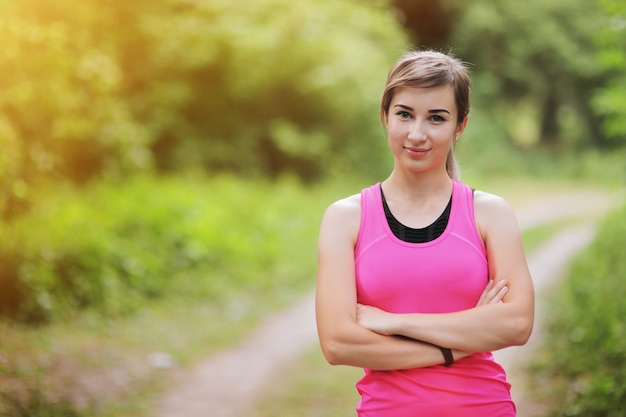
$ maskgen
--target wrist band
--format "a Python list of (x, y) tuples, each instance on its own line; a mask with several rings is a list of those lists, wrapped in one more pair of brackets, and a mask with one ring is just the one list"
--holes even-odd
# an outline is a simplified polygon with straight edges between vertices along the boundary
[(445, 361), (444, 366), (449, 367), (454, 361), (453, 356), (451, 350), (447, 348), (439, 347), (440, 350), (443, 356)]

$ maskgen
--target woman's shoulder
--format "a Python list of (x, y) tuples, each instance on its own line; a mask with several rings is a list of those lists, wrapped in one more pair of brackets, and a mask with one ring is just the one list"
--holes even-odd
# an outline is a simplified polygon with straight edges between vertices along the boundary
[(481, 190), (475, 189), (474, 192), (474, 200), (475, 204), (483, 208), (490, 209), (496, 209), (510, 208), (510, 206), (506, 199), (501, 196)]
[(361, 194), (359, 193), (341, 199), (336, 201), (329, 205), (324, 216), (341, 217), (353, 217), (358, 214), (360, 215), (361, 207)]
[(501, 196), (480, 190), (474, 190), (474, 203), (475, 217), (479, 224), (483, 228), (493, 225), (494, 227), (509, 224), (517, 223), (514, 210), (507, 200)]
[(360, 192), (341, 199), (334, 202), (326, 209), (326, 213), (337, 216), (348, 216), (352, 217), (356, 215), (360, 215), (361, 209), (361, 201), (364, 194), (367, 201), (367, 195), (372, 195), (376, 190), (380, 188), (380, 183), (376, 183), (365, 188)]
[(475, 213), (482, 212), (492, 213), (494, 211), (512, 211), (511, 207), (506, 199), (498, 195), (474, 188), (460, 180), (453, 180), (459, 189), (464, 188), (471, 196), (474, 206)]
[(324, 246), (331, 246), (339, 244), (342, 242), (348, 242), (353, 246), (359, 233), (361, 213), (360, 194), (355, 194), (339, 200), (329, 205), (324, 214), (322, 221), (320, 232), (320, 244)]
[(360, 227), (362, 207), (362, 199), (366, 205), (380, 188), (380, 183), (376, 183), (365, 188), (360, 192), (341, 199), (334, 202), (328, 206), (324, 214), (323, 221), (323, 225), (330, 224), (330, 227), (335, 227), (347, 230), (351, 233), (355, 231), (358, 232)]

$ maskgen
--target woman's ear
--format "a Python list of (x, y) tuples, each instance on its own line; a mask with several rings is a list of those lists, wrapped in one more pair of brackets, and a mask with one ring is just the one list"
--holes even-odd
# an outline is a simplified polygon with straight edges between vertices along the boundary
[(465, 116), (461, 123), (458, 124), (456, 130), (455, 135), (455, 137), (458, 141), (458, 139), (462, 134), (466, 127), (468, 120), (469, 116)]

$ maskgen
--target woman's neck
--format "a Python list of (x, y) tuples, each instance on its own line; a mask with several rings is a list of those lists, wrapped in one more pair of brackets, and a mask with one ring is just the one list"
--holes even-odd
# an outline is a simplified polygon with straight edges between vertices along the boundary
[(414, 174), (416, 173), (407, 174), (401, 171), (394, 170), (386, 180), (382, 184), (385, 193), (396, 198), (407, 199), (413, 201), (420, 201), (424, 202), (434, 198), (447, 198), (451, 194), (452, 182), (447, 172), (429, 172)]

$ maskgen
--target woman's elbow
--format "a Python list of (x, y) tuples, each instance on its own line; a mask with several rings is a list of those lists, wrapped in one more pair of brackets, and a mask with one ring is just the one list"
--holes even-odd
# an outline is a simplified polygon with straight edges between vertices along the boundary
[(511, 338), (511, 345), (516, 346), (520, 346), (525, 345), (528, 341), (532, 333), (533, 325), (533, 317), (528, 317), (524, 316), (526, 317), (521, 317), (516, 320), (512, 327)]
[(339, 365), (344, 365), (345, 363), (344, 356), (345, 358), (345, 349), (342, 348), (342, 344), (337, 341), (331, 340), (321, 340), (320, 344), (322, 352), (326, 360), (329, 364), (334, 366)]

